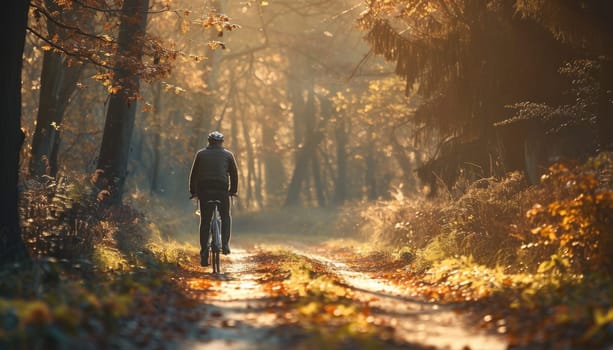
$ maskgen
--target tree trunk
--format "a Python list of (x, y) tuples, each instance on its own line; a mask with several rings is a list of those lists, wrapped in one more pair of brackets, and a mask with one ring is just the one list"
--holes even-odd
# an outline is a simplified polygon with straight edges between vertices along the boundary
[(344, 116), (340, 115), (336, 118), (335, 134), (336, 144), (336, 161), (337, 167), (335, 183), (335, 200), (336, 204), (343, 204), (347, 198), (347, 148), (348, 140), (346, 120)]
[[(403, 173), (403, 177), (406, 182), (406, 186), (405, 190), (411, 192), (415, 191), (417, 186), (415, 181), (414, 168), (408, 156), (407, 156), (405, 148), (401, 145), (396, 136), (393, 130), (390, 137), (390, 141), (393, 149), (393, 154), (401, 168)], [(410, 151), (415, 151), (414, 149)]]
[(60, 54), (50, 51), (46, 51), (43, 58), (43, 66), (41, 76), (41, 85), (36, 127), (33, 135), (31, 156), (29, 170), (31, 176), (40, 176), (44, 175), (55, 176), (58, 167), (57, 156), (60, 143), (60, 130), (64, 114), (70, 98), (74, 91), (83, 66), (81, 65), (69, 67)]
[[(122, 86), (117, 93), (110, 96), (100, 154), (98, 161), (98, 169), (104, 170), (104, 177), (108, 184), (111, 191), (110, 204), (120, 204), (126, 178), (131, 138), (133, 129), (137, 103), (135, 98), (139, 90), (139, 77), (132, 72), (124, 61), (120, 61), (120, 67), (115, 71), (114, 86)], [(121, 22), (119, 32), (118, 45), (118, 55), (125, 58), (130, 57), (138, 62), (141, 62), (143, 46), (142, 42), (146, 27), (148, 6), (149, 0), (125, 0), (122, 6)]]
[(251, 138), (249, 134), (249, 128), (246, 116), (246, 113), (242, 113), (241, 118), (243, 139), (245, 140), (245, 144), (247, 160), (247, 170), (248, 174), (247, 179), (247, 196), (249, 203), (253, 200), (255, 196), (253, 185), (257, 182), (255, 167), (255, 161), (254, 157), (253, 146), (250, 140)]
[[(300, 101), (296, 98), (294, 102), (294, 128), (304, 130), (304, 136), (295, 133), (296, 155), (296, 159), (294, 169), (287, 193), (285, 206), (295, 206), (300, 204), (300, 195), (302, 191), (303, 183), (308, 175), (308, 165), (316, 146), (319, 141), (315, 139), (316, 134), (314, 128), (314, 102), (313, 91), (309, 88), (308, 95), (308, 100), (302, 109), (295, 105)], [(298, 90), (294, 93), (298, 94)], [(301, 142), (298, 140), (304, 140)]]
[[(69, 103), (70, 98), (75, 91), (77, 82), (83, 69), (83, 65), (79, 63), (70, 64), (62, 55), (53, 51), (45, 51), (43, 59), (39, 104), (35, 131), (33, 135), (29, 171), (30, 175), (36, 177), (44, 175), (55, 176), (58, 168), (57, 160), (60, 142), (60, 130), (65, 111)], [(66, 18), (70, 21), (70, 17), (74, 15), (74, 11), (60, 7), (47, 0), (46, 5), (49, 9), (59, 12), (62, 18)], [(47, 27), (50, 38), (56, 34), (60, 38), (66, 38), (65, 31), (52, 22), (48, 20)]]
[(160, 152), (161, 144), (161, 134), (162, 130), (160, 113), (161, 109), (161, 82), (157, 82), (152, 86), (153, 94), (153, 112), (152, 116), (154, 119), (154, 123), (152, 149), (153, 157), (151, 169), (150, 193), (154, 193), (158, 191), (159, 187), (159, 172), (161, 156)]
[(313, 175), (313, 179), (316, 195), (317, 203), (319, 207), (325, 207), (326, 203), (324, 186), (322, 180), (320, 163), (319, 162), (319, 157), (317, 157), (317, 148), (315, 148), (312, 153), (311, 158)]
[(18, 187), (19, 153), (25, 136), (21, 128), (21, 84), (22, 58), (24, 47), (29, 1), (21, 0), (13, 0), (5, 3), (0, 19), (0, 33), (3, 46), (3, 63), (0, 67), (0, 112), (2, 116), (0, 120), (0, 164), (2, 168), (0, 175), (0, 264), (14, 263), (26, 257), (27, 253), (20, 232), (18, 208)]
[(276, 152), (275, 137), (275, 129), (271, 126), (271, 122), (269, 121), (262, 124), (262, 133), (263, 153), (261, 157), (264, 164), (265, 182), (266, 204), (271, 205), (271, 198), (277, 199), (281, 200), (283, 193), (282, 186), (285, 182), (286, 175), (281, 156)]
[(376, 200), (378, 195), (377, 186), (376, 173), (377, 163), (375, 155), (374, 143), (372, 139), (372, 133), (369, 136), (370, 141), (367, 145), (368, 149), (366, 150), (365, 167), (366, 165), (365, 178), (365, 183), (367, 190), (368, 200)]
[[(231, 125), (230, 131), (231, 135), (230, 142), (231, 140), (231, 148), (236, 158), (241, 158), (239, 157), (242, 152), (238, 137), (239, 133), (238, 126), (238, 116), (236, 116), (236, 113), (232, 113), (232, 118), (230, 119)], [(242, 170), (241, 166), (240, 159), (237, 159), (237, 164), (239, 176), (239, 191), (242, 193), (248, 193), (247, 187), (248, 185), (248, 181), (247, 172)], [(237, 209), (249, 207), (248, 197), (245, 196), (244, 200), (236, 201), (235, 206)], [(241, 195), (241, 199), (244, 197)]]

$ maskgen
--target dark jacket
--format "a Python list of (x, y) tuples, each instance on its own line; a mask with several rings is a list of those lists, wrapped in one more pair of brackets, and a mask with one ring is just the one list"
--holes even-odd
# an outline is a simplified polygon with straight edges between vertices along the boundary
[(238, 177), (236, 161), (233, 154), (228, 150), (219, 145), (210, 145), (204, 149), (199, 150), (196, 155), (192, 167), (189, 181), (190, 191), (191, 195), (197, 195), (205, 191), (227, 191), (231, 194), (237, 194)]

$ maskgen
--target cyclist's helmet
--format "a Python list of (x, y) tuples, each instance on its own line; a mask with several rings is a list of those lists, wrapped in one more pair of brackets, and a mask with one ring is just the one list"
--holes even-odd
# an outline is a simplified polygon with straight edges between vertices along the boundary
[(218, 131), (214, 131), (210, 133), (209, 132), (208, 138), (209, 142), (223, 142), (224, 140), (224, 135)]

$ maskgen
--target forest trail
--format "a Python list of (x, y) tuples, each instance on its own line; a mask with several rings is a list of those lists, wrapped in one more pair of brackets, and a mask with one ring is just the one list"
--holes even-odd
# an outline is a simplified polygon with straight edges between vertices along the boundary
[(274, 300), (258, 281), (261, 276), (252, 272), (253, 264), (249, 262), (253, 254), (243, 249), (233, 249), (233, 253), (228, 257), (222, 257), (222, 273), (217, 275), (210, 273), (210, 267), (205, 268), (201, 278), (211, 281), (210, 287), (205, 291), (193, 290), (188, 289), (187, 292), (193, 294), (204, 293), (204, 300), (207, 305), (205, 317), (196, 326), (190, 335), (190, 339), (180, 347), (184, 349), (231, 349), (235, 350), (248, 349), (271, 349), (282, 348), (281, 337), (272, 335), (277, 327), (281, 327), (274, 312)]
[[(184, 279), (186, 293), (196, 296), (206, 304), (205, 317), (195, 324), (186, 340), (176, 345), (182, 349), (305, 349), (325, 347), (331, 349), (375, 348), (412, 349), (485, 349), (490, 350), (505, 349), (507, 345), (503, 336), (480, 329), (469, 318), (452, 307), (427, 301), (411, 295), (405, 290), (375, 272), (367, 272), (352, 260), (350, 264), (346, 258), (351, 255), (351, 248), (345, 248), (342, 253), (321, 245), (312, 246), (288, 241), (273, 247), (253, 246), (234, 249), (230, 256), (222, 258), (222, 275), (210, 274), (210, 268), (200, 268), (202, 281)], [(292, 256), (292, 264), (303, 262), (318, 267), (308, 273), (310, 281), (296, 282), (286, 270), (278, 269), (283, 263), (278, 257)], [(330, 278), (316, 291), (306, 291), (321, 274)], [(367, 328), (357, 331), (348, 331), (355, 324), (366, 324)], [(327, 289), (339, 291), (341, 297), (329, 296)], [(301, 287), (291, 288), (290, 283), (303, 283)], [(353, 313), (337, 310), (358, 310)], [(203, 284), (209, 287), (199, 289)]]

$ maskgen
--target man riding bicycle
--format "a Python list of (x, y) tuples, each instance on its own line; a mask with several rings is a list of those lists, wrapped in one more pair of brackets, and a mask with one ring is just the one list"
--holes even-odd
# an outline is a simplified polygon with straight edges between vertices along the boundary
[(210, 239), (211, 223), (214, 206), (207, 202), (211, 201), (219, 201), (218, 208), (222, 223), (221, 227), (222, 241), (222, 251), (224, 255), (230, 254), (229, 244), (231, 232), (230, 196), (236, 196), (238, 181), (237, 165), (233, 154), (223, 147), (224, 135), (216, 130), (208, 135), (208, 146), (196, 153), (190, 174), (189, 183), (191, 198), (197, 197), (200, 202), (201, 213), (200, 220), (200, 249), (201, 266), (208, 266), (208, 259)]

